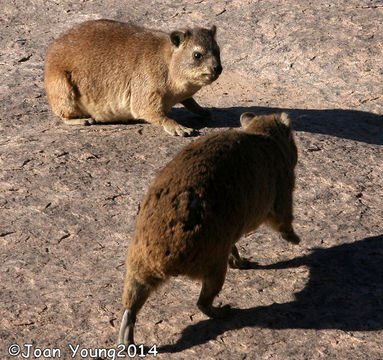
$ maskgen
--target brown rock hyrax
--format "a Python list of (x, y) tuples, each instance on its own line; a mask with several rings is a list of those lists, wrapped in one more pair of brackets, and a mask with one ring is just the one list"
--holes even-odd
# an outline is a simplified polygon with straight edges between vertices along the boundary
[(233, 267), (245, 268), (250, 264), (240, 257), (235, 244), (241, 236), (253, 231), (263, 223), (268, 223), (288, 241), (297, 244), (300, 240), (293, 230), (293, 191), (295, 179), (294, 170), (297, 160), (297, 151), (292, 132), (290, 119), (286, 113), (260, 116), (245, 112), (241, 117), (242, 130), (233, 130), (218, 132), (202, 138), (187, 146), (164, 168), (158, 173), (142, 203), (137, 222), (136, 231), (129, 248), (126, 263), (127, 269), (123, 293), (123, 305), (125, 310), (120, 329), (119, 342), (127, 345), (133, 343), (133, 332), (137, 314), (152, 291), (171, 276), (183, 275), (202, 280), (202, 288), (197, 304), (200, 310), (210, 317), (222, 317), (228, 312), (229, 306), (218, 308), (212, 306), (213, 301), (223, 286), (228, 263)]
[(68, 124), (85, 124), (127, 121), (131, 119), (142, 119), (161, 126), (171, 135), (189, 136), (194, 130), (183, 126), (167, 116), (172, 106), (180, 102), (189, 110), (202, 116), (207, 116), (209, 111), (199, 106), (192, 96), (203, 86), (211, 83), (216, 80), (222, 71), (220, 59), (220, 50), (215, 40), (216, 26), (210, 29), (198, 28), (174, 31), (169, 34), (111, 20), (97, 20), (83, 23), (65, 33), (49, 47), (45, 67), (45, 84), (48, 98), (53, 111)]

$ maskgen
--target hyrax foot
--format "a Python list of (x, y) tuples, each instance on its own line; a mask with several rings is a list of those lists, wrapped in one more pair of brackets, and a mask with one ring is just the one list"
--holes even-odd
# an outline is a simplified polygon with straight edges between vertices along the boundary
[(211, 318), (220, 319), (218, 318), (223, 318), (227, 317), (230, 313), (231, 307), (230, 305), (226, 305), (222, 307), (215, 307), (211, 305), (209, 306), (205, 306), (202, 304), (198, 303), (197, 305), (200, 310), (206, 315)]
[(134, 323), (132, 322), (131, 315), (129, 310), (125, 310), (122, 320), (120, 328), (119, 335), (118, 344), (122, 344), (126, 346), (127, 347), (132, 344), (134, 344), (133, 332), (134, 330)]
[(291, 243), (295, 244), (299, 244), (300, 242), (300, 238), (296, 235), (294, 231), (289, 232), (281, 233), (281, 234), (283, 238)]
[(75, 118), (71, 119), (67, 118), (63, 118), (64, 123), (68, 125), (80, 125), (87, 126), (95, 124), (95, 120), (92, 118)]
[(229, 265), (231, 268), (240, 269), (248, 269), (252, 268), (252, 265), (250, 261), (240, 256), (237, 248), (236, 245), (233, 245), (229, 257)]
[(229, 259), (229, 264), (230, 268), (237, 269), (250, 269), (252, 268), (252, 264), (251, 263), (248, 259), (242, 258), (240, 258), (238, 259), (232, 256), (230, 256)]
[(195, 134), (195, 130), (190, 128), (185, 127), (179, 124), (174, 121), (175, 122), (166, 122), (163, 126), (164, 130), (171, 135), (176, 136), (180, 136), (184, 137), (191, 136)]

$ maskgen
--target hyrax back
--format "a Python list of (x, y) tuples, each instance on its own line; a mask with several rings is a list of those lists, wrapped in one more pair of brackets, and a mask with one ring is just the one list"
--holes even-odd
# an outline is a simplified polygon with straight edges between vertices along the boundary
[(199, 28), (174, 31), (170, 34), (151, 30), (125, 23), (108, 20), (97, 20), (83, 23), (71, 29), (54, 42), (48, 49), (45, 71), (45, 85), (49, 101), (54, 112), (69, 124), (87, 124), (95, 122), (106, 122), (127, 121), (131, 119), (143, 119), (163, 127), (169, 134), (187, 136), (193, 130), (182, 126), (167, 116), (172, 106), (180, 102), (191, 111), (203, 116), (209, 115), (209, 111), (200, 107), (191, 96), (202, 87), (216, 80), (222, 71), (219, 48), (215, 40), (215, 25), (210, 29)]
[(227, 307), (217, 308), (212, 306), (213, 300), (221, 289), (224, 282), (228, 261), (234, 267), (244, 268), (248, 265), (239, 255), (235, 245), (242, 235), (252, 231), (265, 221), (281, 234), (283, 238), (297, 244), (299, 240), (292, 227), (293, 214), (292, 195), (295, 181), (294, 170), (297, 160), (297, 152), (288, 116), (284, 113), (264, 116), (255, 116), (249, 112), (241, 115), (242, 131), (231, 130), (217, 133), (201, 138), (183, 149), (155, 178), (142, 204), (137, 223), (136, 231), (127, 255), (127, 271), (123, 295), (123, 304), (126, 309), (120, 331), (120, 342), (126, 344), (133, 343), (133, 331), (136, 315), (153, 289), (172, 276), (183, 275), (202, 280), (203, 284), (198, 303), (199, 309), (212, 318), (222, 316), (228, 311)]

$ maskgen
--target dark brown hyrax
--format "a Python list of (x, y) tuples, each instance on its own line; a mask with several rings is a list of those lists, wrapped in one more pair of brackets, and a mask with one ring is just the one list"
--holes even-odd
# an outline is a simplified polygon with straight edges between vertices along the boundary
[(293, 191), (295, 179), (294, 170), (297, 160), (297, 150), (294, 140), (289, 117), (286, 113), (257, 116), (251, 113), (243, 113), (241, 117), (242, 130), (232, 130), (214, 133), (202, 138), (187, 146), (157, 175), (142, 203), (138, 218), (134, 237), (129, 248), (126, 262), (127, 268), (123, 294), (123, 305), (125, 310), (120, 329), (119, 342), (128, 345), (133, 343), (134, 326), (138, 312), (144, 304), (151, 292), (171, 276), (183, 275), (202, 280), (202, 289), (197, 304), (200, 310), (210, 317), (223, 317), (228, 311), (230, 306), (212, 307), (213, 300), (222, 288), (229, 263), (232, 267), (245, 268), (250, 266), (250, 262), (240, 257), (235, 244), (241, 236), (253, 231), (263, 223), (268, 223), (289, 242), (298, 244), (300, 240), (293, 230)]
[(222, 71), (220, 59), (220, 51), (215, 39), (216, 27), (210, 29), (198, 28), (174, 31), (169, 34), (111, 20), (97, 20), (83, 23), (65, 33), (49, 47), (45, 69), (45, 85), (50, 104), (54, 112), (68, 124), (85, 125), (97, 122), (101, 123), (127, 121), (131, 119), (142, 119), (161, 126), (171, 135), (189, 136), (194, 130), (183, 126), (167, 116), (172, 106), (180, 102), (189, 110), (201, 116), (208, 116), (210, 112), (198, 105), (192, 97), (202, 86), (207, 85), (216, 80)]

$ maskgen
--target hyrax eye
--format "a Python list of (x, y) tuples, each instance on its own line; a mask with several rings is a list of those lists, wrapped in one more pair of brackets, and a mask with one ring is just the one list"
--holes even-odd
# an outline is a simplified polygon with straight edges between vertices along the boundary
[(197, 60), (202, 60), (203, 56), (200, 52), (193, 52), (193, 58)]

